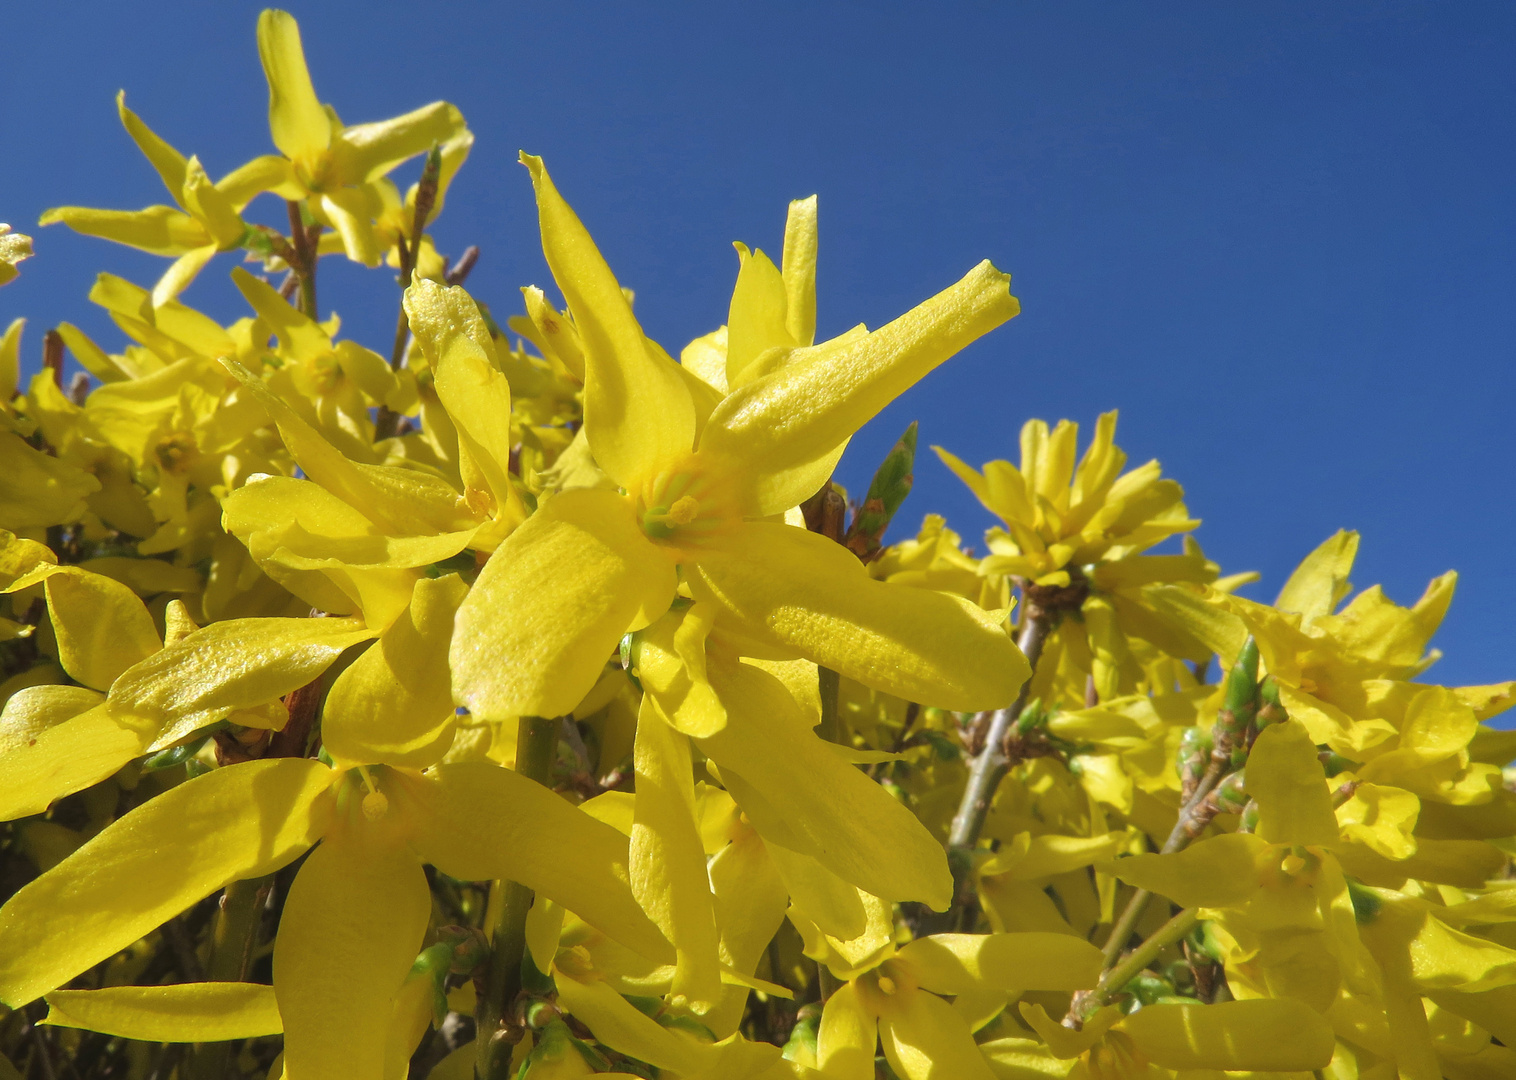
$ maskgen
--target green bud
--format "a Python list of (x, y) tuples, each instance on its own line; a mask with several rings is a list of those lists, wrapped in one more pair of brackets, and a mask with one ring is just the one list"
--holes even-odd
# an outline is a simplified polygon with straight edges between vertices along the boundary
[(1226, 682), (1223, 709), (1237, 717), (1245, 715), (1250, 718), (1256, 708), (1256, 698), (1258, 691), (1257, 677), (1259, 657), (1256, 641), (1249, 635), (1228, 676)]
[(1329, 750), (1323, 750), (1317, 755), (1324, 768), (1326, 776), (1330, 778), (1347, 771), (1356, 771), (1361, 764)]
[(819, 1027), (819, 1015), (802, 1015), (798, 1018), (783, 1049), (783, 1057), (787, 1060), (815, 1060)]
[(1231, 813), (1241, 813), (1248, 801), (1245, 782), (1245, 774), (1242, 770), (1227, 775), (1217, 787), (1212, 796), (1220, 812)]
[(912, 488), (917, 429), (917, 423), (913, 421), (876, 471), (863, 502), (856, 511), (842, 542), (864, 562), (872, 561), (881, 549), (883, 535), (893, 517)]
[(1036, 698), (1027, 703), (1019, 714), (1015, 723), (1016, 733), (1022, 735), (1027, 735), (1041, 725), (1044, 719), (1041, 708), (1041, 698)]
[(1378, 895), (1349, 878), (1346, 882), (1356, 921), (1360, 924), (1369, 924), (1376, 920), (1383, 906), (1383, 902)]
[(174, 767), (188, 762), (198, 754), (208, 740), (208, 736), (160, 751), (144, 758), (141, 764), (141, 771), (150, 772)]
[(1250, 799), (1243, 808), (1240, 819), (1239, 831), (1251, 833), (1255, 832), (1259, 821), (1260, 811), (1259, 805), (1255, 799)]
[(637, 672), (637, 666), (640, 649), (640, 638), (637, 632), (625, 634), (620, 642), (619, 651), (620, 663), (630, 679), (640, 692), (643, 688)]

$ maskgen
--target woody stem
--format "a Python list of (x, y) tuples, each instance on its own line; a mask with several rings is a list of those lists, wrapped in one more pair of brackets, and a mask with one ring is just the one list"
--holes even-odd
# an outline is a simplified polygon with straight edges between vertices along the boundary
[[(502, 892), (498, 918), (492, 929), (491, 953), (476, 1011), (478, 1056), (475, 1063), (478, 1080), (509, 1080), (513, 1047), (523, 1034), (521, 1027), (511, 1018), (511, 1009), (521, 989), (521, 970), (525, 947), (525, 922), (535, 894), (532, 890), (518, 883), (504, 880), (493, 883), (492, 888)], [(556, 753), (560, 721), (556, 717), (523, 716), (519, 719), (515, 771), (528, 778), (545, 785)]]

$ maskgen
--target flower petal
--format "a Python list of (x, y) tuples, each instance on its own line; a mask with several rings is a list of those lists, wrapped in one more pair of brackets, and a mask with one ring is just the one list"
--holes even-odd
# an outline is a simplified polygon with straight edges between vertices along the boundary
[(467, 593), (467, 587), (455, 573), (441, 578), (417, 580), (410, 606), (375, 643), (337, 678), (330, 689), (322, 714), (322, 744), (341, 765), (380, 763), (421, 768), (439, 761), (454, 737), (454, 711), (447, 658), (456, 610)]
[(153, 1042), (216, 1042), (278, 1034), (284, 1030), (272, 986), (240, 982), (203, 982), (147, 986), (116, 986), (93, 990), (57, 990), (45, 996), (51, 1009), (43, 1024), (89, 1030), (134, 1040)]
[(658, 962), (673, 961), (673, 949), (634, 900), (629, 884), (627, 838), (610, 826), (597, 821), (545, 787), (493, 763), (471, 762), (442, 765), (423, 778), (398, 774), (397, 791), (411, 802), (416, 831), (413, 843), (418, 856), (461, 881), (512, 879), (553, 900), (621, 943)]
[(891, 1066), (903, 1080), (994, 1080), (995, 1075), (979, 1051), (967, 1022), (942, 999), (926, 991), (914, 990), (899, 993), (888, 999), (888, 1006), (880, 1011), (879, 1032), (885, 1055)]
[(1319, 1013), (1302, 1003), (1287, 999), (1257, 999), (1205, 1005), (1161, 1004), (1147, 1006), (1121, 1020), (1117, 1029), (1128, 1034), (1150, 1060), (1168, 1069), (1200, 1069), (1292, 1072), (1322, 1069), (1331, 1061), (1337, 1043), (1331, 1027)]
[[(873, 333), (849, 336), (792, 354), (785, 366), (734, 390), (717, 406), (701, 439), (701, 451), (736, 462), (750, 479), (781, 472), (824, 456), (935, 367), (1018, 312), (1020, 304), (1008, 293), (1009, 278), (984, 261), (956, 284)], [(761, 514), (782, 512), (787, 506), (761, 508)]]
[(815, 281), (818, 246), (818, 197), (813, 195), (805, 199), (791, 201), (788, 209), (782, 256), (782, 276), (787, 299), (786, 328), (797, 345), (806, 346), (814, 344), (816, 313)]
[(853, 553), (818, 534), (776, 523), (747, 522), (721, 538), (720, 545), (697, 563), (698, 581), (740, 631), (905, 699), (954, 710), (973, 711), (1007, 706), (1030, 673), (1026, 660), (991, 614), (958, 596), (874, 581)]
[(872, 1080), (875, 1076), (875, 1054), (877, 1043), (877, 1020), (862, 1003), (854, 983), (849, 982), (837, 989), (825, 1002), (818, 1032), (816, 1055), (817, 1068), (831, 1080)]
[(260, 16), (257, 31), (259, 54), (270, 91), (269, 110), (270, 131), (275, 145), (290, 159), (311, 159), (327, 149), (331, 136), (331, 122), (315, 94), (303, 52), (298, 25), (293, 16), (278, 10), (264, 10)]
[(530, 171), (537, 198), (544, 253), (571, 312), (585, 353), (585, 429), (598, 464), (629, 491), (693, 450), (696, 422), (693, 400), (675, 364), (648, 344), (622, 290), (582, 223), (557, 191), (540, 158), (524, 154), (520, 158)]
[(720, 993), (720, 966), (714, 905), (704, 850), (696, 820), (689, 740), (665, 721), (651, 695), (644, 698), (636, 729), (634, 755), (636, 794), (629, 854), (632, 894), (675, 947), (677, 959), (671, 992), (685, 996), (696, 1013), (707, 1012)]
[(227, 620), (197, 630), (128, 669), (113, 683), (106, 707), (120, 722), (156, 732), (169, 724), (185, 734), (220, 719), (232, 711), (263, 706), (314, 680), (349, 646), (377, 636), (377, 632), (349, 619), (256, 618)]
[(1260, 733), (1249, 754), (1246, 769), (1246, 791), (1259, 805), (1258, 835), (1273, 843), (1304, 844), (1335, 844), (1339, 838), (1339, 831), (1326, 778), (1318, 757), (1318, 751), (1302, 723), (1288, 721), (1269, 726)]
[(17, 580), (5, 591), (13, 591), (44, 580), (50, 616), (57, 637), (59, 662), (74, 680), (103, 692), (128, 668), (154, 654), (163, 646), (150, 613), (131, 588), (103, 575), (70, 566), (45, 566)]
[(896, 960), (907, 965), (922, 988), (951, 996), (976, 989), (995, 988), (1010, 991), (1066, 991), (1093, 988), (1098, 981), (1103, 965), (1101, 950), (1083, 940), (1061, 933), (1032, 932), (987, 934), (937, 934), (915, 940), (901, 948)]
[(47, 873), (22, 888), (0, 911), (0, 999), (16, 1008), (53, 989), (129, 945), (193, 903), (233, 880), (265, 875), (293, 860), (315, 841), (326, 825), (332, 771), (318, 761), (302, 759), (269, 759), (221, 768), (172, 788), (136, 808), (91, 839)]
[(421, 948), (431, 910), (431, 899), (424, 873), (415, 856), (378, 829), (338, 828), (310, 856), (295, 878), (282, 913), (273, 956), (274, 988), (285, 1024), (285, 1073), (292, 1077), (352, 1077), (356, 1080), (381, 1080), (393, 1001)]
[(120, 724), (103, 706), (94, 707), (32, 736), (25, 743), (0, 751), (0, 822), (44, 812), (55, 800), (99, 783), (142, 754), (151, 737)]
[(593, 686), (620, 638), (639, 621), (660, 615), (672, 601), (675, 585), (674, 564), (638, 529), (629, 501), (612, 491), (580, 489), (557, 494), (507, 538), (491, 556), (459, 610), (450, 657), (456, 698), (481, 719), (500, 719), (522, 715), (559, 716), (570, 712)]
[(1110, 873), (1130, 884), (1162, 895), (1185, 907), (1236, 907), (1245, 904), (1260, 889), (1257, 859), (1270, 845), (1254, 834), (1232, 833), (1201, 840), (1181, 851), (1170, 854), (1140, 854), (1097, 865), (1097, 869)]

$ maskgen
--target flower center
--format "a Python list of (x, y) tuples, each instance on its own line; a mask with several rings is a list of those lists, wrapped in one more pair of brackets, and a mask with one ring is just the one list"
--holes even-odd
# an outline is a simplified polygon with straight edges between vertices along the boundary
[(680, 546), (697, 544), (719, 529), (727, 519), (723, 500), (708, 477), (693, 467), (663, 473), (643, 488), (638, 501), (640, 525), (646, 536), (655, 541), (667, 541)]

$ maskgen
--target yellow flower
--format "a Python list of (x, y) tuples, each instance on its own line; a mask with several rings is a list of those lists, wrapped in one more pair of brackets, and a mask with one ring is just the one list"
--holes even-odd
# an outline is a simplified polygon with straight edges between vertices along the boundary
[(107, 239), (159, 255), (177, 257), (153, 289), (152, 303), (159, 306), (177, 297), (218, 252), (241, 247), (249, 229), (239, 214), (258, 193), (271, 189), (281, 179), (278, 158), (256, 158), (213, 184), (196, 156), (187, 158), (154, 132), (126, 106), (124, 90), (116, 98), (122, 124), (159, 175), (178, 208), (156, 205), (140, 211), (116, 211), (67, 206), (46, 210), (38, 223), (45, 225), (62, 222), (81, 234)]
[[(800, 347), (775, 319), (768, 348), (727, 352), (727, 397), (692, 393), (690, 376), (642, 333), (621, 289), (578, 219), (557, 193), (539, 159), (524, 157), (537, 189), (545, 253), (574, 318), (586, 358), (585, 432), (598, 465), (625, 491), (572, 490), (553, 496), (496, 550), (461, 609), (452, 662), (458, 696), (477, 716), (557, 715), (569, 712), (593, 684), (618, 639), (630, 628), (645, 626), (669, 608), (680, 572), (696, 599), (767, 655), (801, 656), (905, 696), (964, 709), (1006, 704), (1026, 674), (1025, 661), (989, 615), (957, 597), (875, 583), (851, 553), (817, 535), (768, 519), (797, 505), (825, 481), (846, 439), (885, 404), (954, 352), (1016, 313), (1004, 276), (985, 263), (948, 290), (875, 333), (854, 332), (820, 346)], [(784, 310), (784, 283), (772, 264), (755, 253), (743, 267), (762, 266), (770, 313)]]
[[(1257, 999), (1206, 1005), (1159, 1003), (1125, 1016), (1112, 1005), (1087, 1020), (1079, 1031), (1059, 1026), (1040, 1005), (1021, 1003), (1020, 1012), (1056, 1059), (1078, 1059), (1067, 1075), (1072, 1080), (1163, 1080), (1176, 1075), (1194, 1075), (1190, 1070), (1237, 1070), (1249, 1073), (1294, 1073), (1325, 1068), (1333, 1058), (1333, 1031), (1319, 1015), (1296, 1001)], [(991, 1061), (1014, 1055), (1021, 1040), (1005, 1039), (982, 1048)]]
[[(891, 1068), (904, 1080), (934, 1080), (939, 1077), (987, 1080), (995, 1076), (974, 1041), (971, 1025), (957, 1006), (971, 997), (986, 997), (985, 1010), (993, 1017), (1013, 996), (1029, 990), (1070, 991), (1093, 987), (1100, 973), (1101, 957), (1097, 948), (1071, 935), (1052, 933), (1015, 933), (1011, 934), (942, 934), (916, 939), (854, 976), (826, 1000), (817, 1040), (817, 1066), (823, 1075), (841, 1080), (867, 1080), (874, 1075), (875, 1044), (880, 1042)], [(956, 996), (959, 1000), (952, 1006), (939, 995)]]
[(17, 263), (33, 256), (31, 237), (17, 233), (12, 233), (10, 225), (0, 222), (0, 286), (6, 285), (18, 276)]
[(374, 183), (397, 166), (437, 144), (466, 148), (464, 118), (454, 106), (440, 100), (392, 119), (351, 126), (343, 125), (330, 105), (321, 104), (314, 91), (295, 18), (280, 10), (264, 10), (258, 21), (258, 48), (269, 89), (269, 124), (273, 142), (287, 160), (284, 178), (270, 189), (287, 199), (306, 199), (316, 219), (337, 230), (348, 257), (369, 266), (378, 265), (386, 244), (374, 227), (374, 219), (385, 214), (385, 200)]

